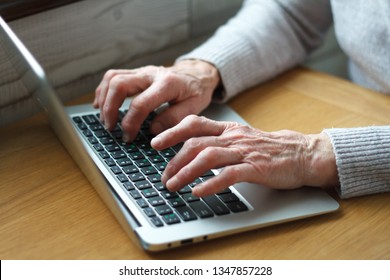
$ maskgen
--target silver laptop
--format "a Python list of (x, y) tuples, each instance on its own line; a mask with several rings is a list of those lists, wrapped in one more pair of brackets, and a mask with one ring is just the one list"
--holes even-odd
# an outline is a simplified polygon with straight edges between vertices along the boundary
[[(112, 132), (105, 131), (98, 120), (99, 111), (88, 105), (64, 107), (49, 83), (42, 68), (4, 21), (0, 17), (0, 45), (15, 69), (28, 92), (33, 94), (47, 114), (53, 130), (110, 209), (133, 241), (146, 250), (157, 251), (208, 240), (215, 238), (272, 225), (331, 212), (339, 208), (338, 203), (324, 191), (317, 188), (303, 188), (291, 191), (282, 191), (274, 190), (258, 185), (246, 183), (237, 184), (215, 195), (200, 199), (191, 195), (191, 188), (198, 183), (218, 174), (218, 170), (211, 170), (178, 192), (170, 194), (160, 181), (161, 175), (167, 163), (181, 147), (177, 146), (160, 152), (153, 150), (149, 144), (151, 136), (148, 129), (149, 119), (145, 122), (136, 140), (132, 143), (122, 143), (120, 124)], [(215, 120), (234, 121), (247, 124), (242, 118), (226, 105), (212, 105), (202, 114)], [(131, 100), (126, 100), (121, 114), (125, 114)]]

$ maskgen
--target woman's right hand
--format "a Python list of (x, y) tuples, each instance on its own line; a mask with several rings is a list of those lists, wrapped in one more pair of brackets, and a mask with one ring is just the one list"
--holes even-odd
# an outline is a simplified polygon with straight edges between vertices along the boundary
[(220, 81), (219, 75), (217, 69), (212, 65), (206, 62), (197, 60), (183, 60), (170, 67), (148, 66), (130, 70), (108, 70), (96, 90), (93, 106), (101, 109), (101, 120), (107, 129), (113, 129), (118, 119), (118, 110), (124, 101), (126, 97), (135, 96), (130, 105), (128, 112), (122, 120), (123, 140), (127, 142), (132, 141), (136, 136), (143, 122), (151, 112), (165, 103), (169, 104), (168, 108), (153, 119), (151, 127), (151, 132), (156, 135), (169, 128), (177, 124), (188, 115), (193, 114), (198, 114), (210, 104), (213, 93)]

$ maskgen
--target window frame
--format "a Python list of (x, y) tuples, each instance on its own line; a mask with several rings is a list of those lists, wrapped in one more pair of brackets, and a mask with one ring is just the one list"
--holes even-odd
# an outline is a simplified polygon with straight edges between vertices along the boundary
[(45, 11), (76, 2), (83, 1), (81, 0), (55, 0), (57, 1), (49, 0), (2, 0), (0, 6), (0, 16), (6, 21), (10, 21), (18, 19), (38, 13)]

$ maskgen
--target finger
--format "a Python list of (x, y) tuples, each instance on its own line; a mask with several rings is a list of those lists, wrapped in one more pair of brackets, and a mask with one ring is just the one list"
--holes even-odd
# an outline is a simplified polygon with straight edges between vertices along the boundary
[(191, 161), (186, 165), (179, 169), (177, 173), (171, 178), (167, 181), (166, 186), (170, 191), (178, 191), (179, 189), (192, 182), (197, 178), (204, 174), (211, 169), (219, 168), (225, 166), (239, 163), (241, 158), (240, 154), (233, 149), (224, 148), (220, 147), (208, 147), (203, 150)]
[(98, 107), (99, 109), (99, 102), (98, 104), (99, 97), (101, 90), (98, 86), (95, 91), (95, 95), (94, 99), (92, 103), (93, 107), (97, 109)]
[(147, 117), (151, 112), (159, 107), (163, 104), (169, 102), (177, 97), (177, 92), (170, 90), (171, 91), (166, 90), (166, 86), (163, 81), (156, 81), (149, 86), (144, 92), (133, 99), (130, 105), (128, 112), (125, 116), (122, 121), (122, 125), (124, 136), (124, 140), (127, 142), (132, 140), (135, 138), (142, 123)]
[(115, 126), (117, 120), (118, 114), (118, 110), (127, 96), (131, 96), (140, 92), (149, 87), (152, 81), (147, 78), (143, 75), (134, 74), (130, 75), (126, 74), (126, 75), (119, 74), (114, 77), (110, 80), (108, 91), (104, 103), (101, 108), (102, 112), (102, 120), (104, 121), (106, 128), (111, 129)]
[(168, 180), (176, 174), (185, 166), (193, 160), (194, 160), (199, 153), (208, 147), (217, 146), (217, 144), (214, 137), (200, 137), (198, 138), (193, 138), (184, 143), (183, 147), (180, 150), (170, 161), (167, 165), (162, 175), (162, 179), (163, 184), (166, 184)]
[(157, 135), (167, 129), (172, 127), (176, 125), (181, 121), (187, 116), (193, 114), (197, 114), (201, 112), (208, 104), (202, 104), (190, 98), (181, 102), (171, 105), (167, 109), (156, 116), (153, 120), (151, 126), (151, 130), (152, 134)]
[(230, 124), (226, 122), (219, 122), (208, 119), (204, 117), (194, 116), (196, 115), (190, 115), (184, 119), (177, 125), (171, 128), (166, 130), (154, 138), (151, 143), (152, 147), (159, 150), (164, 149), (170, 147), (194, 137), (205, 136), (216, 136), (221, 134)]
[(219, 192), (239, 182), (248, 181), (244, 175), (252, 171), (250, 165), (244, 163), (240, 163), (242, 164), (233, 165), (225, 167), (218, 175), (202, 183), (195, 186), (192, 190), (192, 194), (198, 197), (208, 196)]
[(95, 92), (95, 99), (93, 102), (94, 106), (100, 107), (101, 109), (103, 105), (108, 91), (109, 84), (111, 79), (117, 75), (122, 74), (130, 74), (134, 73), (134, 70), (128, 70), (122, 69), (120, 70), (108, 70), (103, 77), (102, 81), (100, 83), (97, 88)]

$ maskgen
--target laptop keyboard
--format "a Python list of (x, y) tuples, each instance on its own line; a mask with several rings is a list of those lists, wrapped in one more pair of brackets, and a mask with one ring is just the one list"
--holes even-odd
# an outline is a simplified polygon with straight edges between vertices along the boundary
[(157, 227), (195, 220), (230, 214), (249, 210), (247, 206), (229, 188), (215, 195), (199, 198), (191, 194), (194, 186), (215, 176), (211, 170), (207, 172), (177, 192), (169, 192), (161, 182), (161, 175), (170, 159), (179, 151), (182, 145), (178, 145), (158, 152), (149, 145), (153, 136), (149, 130), (151, 121), (154, 115), (150, 115), (142, 125), (139, 133), (133, 143), (126, 143), (122, 141), (122, 132), (120, 124), (125, 112), (120, 111), (118, 124), (113, 131), (106, 131), (99, 120), (99, 114), (92, 114), (72, 117), (74, 122), (82, 134), (116, 179), (150, 220), (153, 225)]

